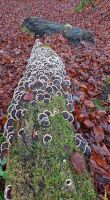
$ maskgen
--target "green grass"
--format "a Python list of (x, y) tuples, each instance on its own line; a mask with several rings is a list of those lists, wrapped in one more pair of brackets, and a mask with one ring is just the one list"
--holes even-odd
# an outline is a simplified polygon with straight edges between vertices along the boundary
[(96, 108), (100, 110), (104, 110), (104, 107), (102, 105), (102, 101), (100, 99), (96, 98), (93, 100), (93, 101)]
[(87, 5), (92, 5), (94, 8), (94, 4), (93, 0), (80, 0), (80, 2), (78, 6), (76, 6), (75, 11), (78, 12), (82, 12), (85, 8)]
[(0, 135), (0, 144), (1, 144), (6, 141), (6, 138), (2, 135)]
[[(26, 136), (29, 137), (32, 132), (33, 125), (38, 131), (39, 139), (38, 141), (34, 141), (26, 147), (23, 143), (19, 143), (19, 141), (15, 141), (14, 145), (11, 147), (10, 151), (9, 170), (11, 171), (10, 180), (7, 181), (6, 184), (13, 184), (13, 200), (18, 200), (22, 198), (24, 200), (57, 200), (92, 200), (96, 200), (98, 199), (95, 192), (92, 181), (89, 174), (86, 169), (82, 175), (78, 175), (73, 168), (70, 162), (70, 157), (73, 152), (79, 151), (76, 147), (74, 140), (74, 133), (73, 128), (68, 121), (65, 120), (61, 114), (62, 111), (66, 110), (65, 102), (63, 97), (59, 97), (55, 96), (49, 104), (46, 104), (40, 101), (39, 105), (33, 108), (30, 104), (27, 105), (28, 113), (27, 122), (25, 126), (26, 132)], [(54, 109), (58, 109), (60, 111), (55, 115), (50, 117), (50, 126), (45, 129), (39, 126), (37, 120), (38, 114), (47, 109), (54, 113)], [(76, 191), (71, 191), (65, 187), (65, 183), (66, 179), (70, 179), (74, 182), (76, 187)], [(47, 144), (43, 144), (43, 137), (46, 133), (51, 134), (52, 138), (51, 142)], [(66, 160), (66, 162), (63, 161)]]

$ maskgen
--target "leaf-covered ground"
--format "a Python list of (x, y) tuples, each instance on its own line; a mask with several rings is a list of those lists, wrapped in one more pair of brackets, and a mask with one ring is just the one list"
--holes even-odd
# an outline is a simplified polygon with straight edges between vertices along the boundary
[[(0, 5), (0, 72), (0, 128), (2, 133), (3, 125), (6, 119), (5, 113), (13, 94), (14, 89), (22, 75), (28, 60), (35, 38), (31, 35), (27, 33), (22, 33), (21, 26), (25, 17), (34, 16), (39, 16), (51, 20), (68, 23), (77, 27), (90, 29), (94, 35), (95, 39), (95, 45), (83, 43), (79, 46), (74, 46), (66, 41), (61, 34), (43, 38), (42, 41), (50, 45), (61, 57), (65, 63), (68, 74), (71, 78), (74, 94), (76, 101), (74, 114), (75, 118), (75, 125), (76, 131), (81, 133), (88, 141), (92, 148), (92, 154), (90, 158), (90, 170), (94, 178), (94, 182), (98, 192), (101, 194), (101, 199), (103, 199), (103, 195), (107, 193), (109, 199), (110, 197), (110, 94), (110, 44), (110, 5), (108, 0), (100, 0), (96, 1), (96, 5), (94, 8), (89, 6), (81, 13), (75, 13), (74, 8), (78, 3), (80, 1), (64, 0), (55, 0), (53, 1), (49, 0), (45, 1), (41, 0), (25, 0), (20, 1), (14, 0), (9, 1), (7, 0), (1, 0)], [(103, 90), (104, 81), (108, 78), (105, 85)], [(103, 95), (100, 94), (104, 90)]]

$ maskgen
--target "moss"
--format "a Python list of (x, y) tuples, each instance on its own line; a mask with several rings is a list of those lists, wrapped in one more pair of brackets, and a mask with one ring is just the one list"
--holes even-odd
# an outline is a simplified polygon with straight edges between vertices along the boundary
[(110, 86), (110, 76), (108, 76), (105, 81), (105, 84), (108, 86)]
[(6, 141), (6, 138), (2, 135), (0, 135), (0, 144), (1, 144)]
[(4, 200), (4, 193), (2, 192), (0, 192), (0, 200)]
[(46, 48), (51, 48), (51, 46), (47, 44), (43, 45), (40, 46)]
[(110, 94), (110, 76), (107, 76), (107, 77), (102, 88), (101, 97), (102, 100), (109, 101), (108, 99), (110, 98), (108, 97)]
[[(13, 200), (45, 200), (74, 200), (90, 200), (88, 199), (96, 200), (97, 198), (93, 186), (91, 179), (86, 171), (80, 176), (74, 171), (70, 162), (70, 157), (73, 152), (78, 150), (75, 145), (73, 138), (74, 138), (74, 133), (72, 125), (62, 117), (61, 112), (66, 110), (65, 99), (62, 97), (55, 96), (50, 103), (46, 104), (40, 101), (38, 106), (34, 107), (30, 104), (27, 105), (28, 113), (27, 120), (29, 124), (28, 129), (25, 125), (26, 134), (29, 136), (33, 126), (38, 129), (38, 133), (39, 141), (33, 141), (30, 146), (27, 147), (23, 142), (22, 145), (19, 141), (15, 141), (13, 146), (11, 147), (10, 152), (9, 170), (11, 171), (11, 175), (10, 180), (7, 181), (7, 184), (13, 184)], [(38, 117), (38, 114), (45, 110), (49, 110), (53, 113), (55, 108), (60, 111), (54, 115), (49, 117), (50, 122), (50, 126), (45, 129), (39, 126), (37, 121)], [(76, 192), (71, 192), (66, 188), (64, 184), (66, 179), (70, 179), (75, 182), (76, 188)], [(52, 137), (52, 141), (47, 144), (43, 144), (43, 136), (46, 134), (50, 134)]]
[(102, 105), (102, 101), (99, 99), (95, 98), (93, 101), (96, 108), (100, 110), (104, 110), (104, 107)]
[(28, 33), (34, 38), (35, 37), (35, 33), (30, 31), (26, 26), (22, 26), (21, 31), (24, 33)]

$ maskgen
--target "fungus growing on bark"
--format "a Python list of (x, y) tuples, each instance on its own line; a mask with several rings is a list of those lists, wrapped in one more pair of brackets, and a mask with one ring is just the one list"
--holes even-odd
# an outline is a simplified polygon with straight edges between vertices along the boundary
[(12, 192), (12, 187), (13, 186), (9, 185), (5, 188), (4, 195), (5, 200), (11, 200), (12, 199), (11, 190)]
[(36, 100), (40, 101), (44, 99), (44, 94), (40, 93), (36, 95)]
[(39, 121), (39, 124), (43, 127), (45, 128), (49, 126), (50, 124), (48, 117), (44, 117), (43, 119)]
[(23, 109), (21, 112), (23, 117), (24, 116), (27, 114), (27, 109)]
[(44, 75), (42, 75), (39, 77), (42, 82), (45, 82), (49, 79)]
[(49, 126), (50, 124), (48, 117), (49, 116), (45, 113), (40, 113), (38, 116), (38, 121), (41, 126), (44, 127), (44, 128)]
[(62, 87), (66, 88), (64, 87), (70, 87), (71, 83), (69, 79), (65, 79), (64, 81), (63, 79), (62, 86)]
[(17, 105), (16, 103), (15, 108), (17, 110), (21, 109), (21, 107), (18, 103)]
[(41, 120), (45, 117), (47, 117), (47, 114), (45, 113), (40, 113), (38, 116), (38, 120), (40, 121)]
[(45, 93), (44, 95), (44, 99), (45, 98), (50, 100), (51, 99), (51, 95), (49, 93)]
[(56, 78), (53, 82), (53, 85), (60, 86), (61, 86), (61, 81), (57, 79)]
[(14, 136), (14, 131), (10, 131), (12, 132), (8, 132), (7, 135), (7, 140), (10, 136)]
[(53, 92), (53, 88), (51, 86), (47, 86), (49, 87), (46, 87), (46, 91), (49, 93), (52, 93)]
[(70, 116), (70, 113), (67, 111), (63, 111), (62, 113), (65, 120), (68, 120)]
[(18, 136), (22, 137), (24, 134), (25, 133), (24, 128), (21, 128), (18, 132)]
[(9, 113), (13, 110), (14, 106), (14, 104), (10, 104), (10, 105), (7, 110), (8, 114)]
[(85, 155), (90, 156), (91, 154), (91, 147), (87, 144), (86, 143), (85, 148), (83, 152)]
[(76, 147), (80, 148), (83, 152), (85, 155), (90, 156), (91, 154), (91, 149), (86, 140), (86, 139), (83, 138), (81, 134), (76, 134), (75, 137)]
[(38, 82), (37, 80), (34, 84), (37, 89), (38, 89), (43, 86), (43, 83), (42, 82), (38, 80)]
[(8, 149), (9, 147), (9, 143), (7, 142), (3, 142), (1, 145), (1, 150)]
[(34, 100), (32, 100), (31, 103), (32, 106), (37, 106), (37, 102)]
[(52, 85), (53, 90), (56, 92), (58, 91), (58, 88), (54, 85)]
[(73, 123), (74, 119), (73, 115), (71, 113), (68, 119), (69, 122), (72, 123)]
[(76, 188), (74, 182), (70, 179), (66, 179), (65, 183), (64, 184), (67, 189), (71, 192), (76, 192)]
[(70, 179), (66, 179), (66, 183), (65, 181), (67, 187), (70, 187), (72, 184), (72, 180)]
[(46, 98), (44, 98), (44, 103), (47, 103), (45, 104), (49, 103), (50, 99)]
[(14, 120), (10, 117), (9, 117), (4, 126), (4, 130), (8, 131), (9, 128), (14, 126)]
[(56, 94), (59, 96), (62, 96), (62, 92), (60, 91), (59, 90)]
[(9, 114), (11, 114), (11, 118), (16, 121), (17, 120), (16, 115), (16, 109), (13, 109), (11, 113)]
[(74, 110), (74, 108), (73, 103), (68, 103), (67, 108), (68, 112), (73, 112)]
[(29, 84), (29, 89), (34, 89), (35, 88), (34, 83), (30, 83), (32, 84)]
[(11, 146), (12, 142), (13, 144), (13, 135), (9, 135), (8, 139), (7, 137), (7, 140)]
[(52, 114), (53, 113), (48, 110), (45, 110), (42, 112), (48, 116), (51, 116)]
[(44, 91), (41, 89), (40, 88), (37, 92), (37, 94), (44, 94)]
[(18, 120), (22, 119), (23, 115), (22, 117), (22, 110), (20, 108), (16, 113), (16, 119)]
[(52, 140), (52, 136), (50, 134), (46, 134), (45, 136), (44, 134), (43, 141), (44, 144), (51, 142)]

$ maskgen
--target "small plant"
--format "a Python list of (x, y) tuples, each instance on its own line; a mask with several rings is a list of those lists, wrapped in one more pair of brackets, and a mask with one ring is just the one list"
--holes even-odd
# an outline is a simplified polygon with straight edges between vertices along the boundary
[(106, 80), (105, 81), (102, 89), (102, 93), (101, 97), (103, 100), (107, 100), (108, 101), (109, 100), (110, 90), (110, 76), (107, 76)]
[(5, 160), (4, 158), (0, 163), (0, 176), (3, 177), (3, 168), (2, 170), (3, 167), (7, 162), (6, 158)]
[(108, 200), (107, 195), (107, 193), (105, 189), (104, 200)]
[(0, 135), (0, 143), (1, 145), (4, 141), (5, 142), (6, 139), (5, 138), (3, 135)]
[(80, 12), (84, 10), (85, 7), (89, 4), (91, 4), (94, 8), (94, 5), (93, 0), (80, 0), (80, 3), (79, 4), (75, 9), (76, 12)]
[(9, 171), (6, 170), (5, 172), (3, 169), (4, 165), (8, 164), (7, 163), (7, 159), (5, 157), (0, 163), (0, 178), (1, 176), (4, 180), (8, 180), (9, 178)]
[(35, 34), (29, 30), (26, 26), (23, 26), (21, 29), (22, 32), (25, 33), (29, 33), (34, 39), (35, 35)]
[(104, 106), (103, 108), (102, 103), (100, 99), (95, 98), (93, 101), (96, 108), (100, 110), (104, 110)]
[(110, 76), (108, 76), (105, 81), (105, 84), (109, 86), (110, 86)]
[(0, 192), (0, 200), (4, 200), (4, 193), (2, 192)]

